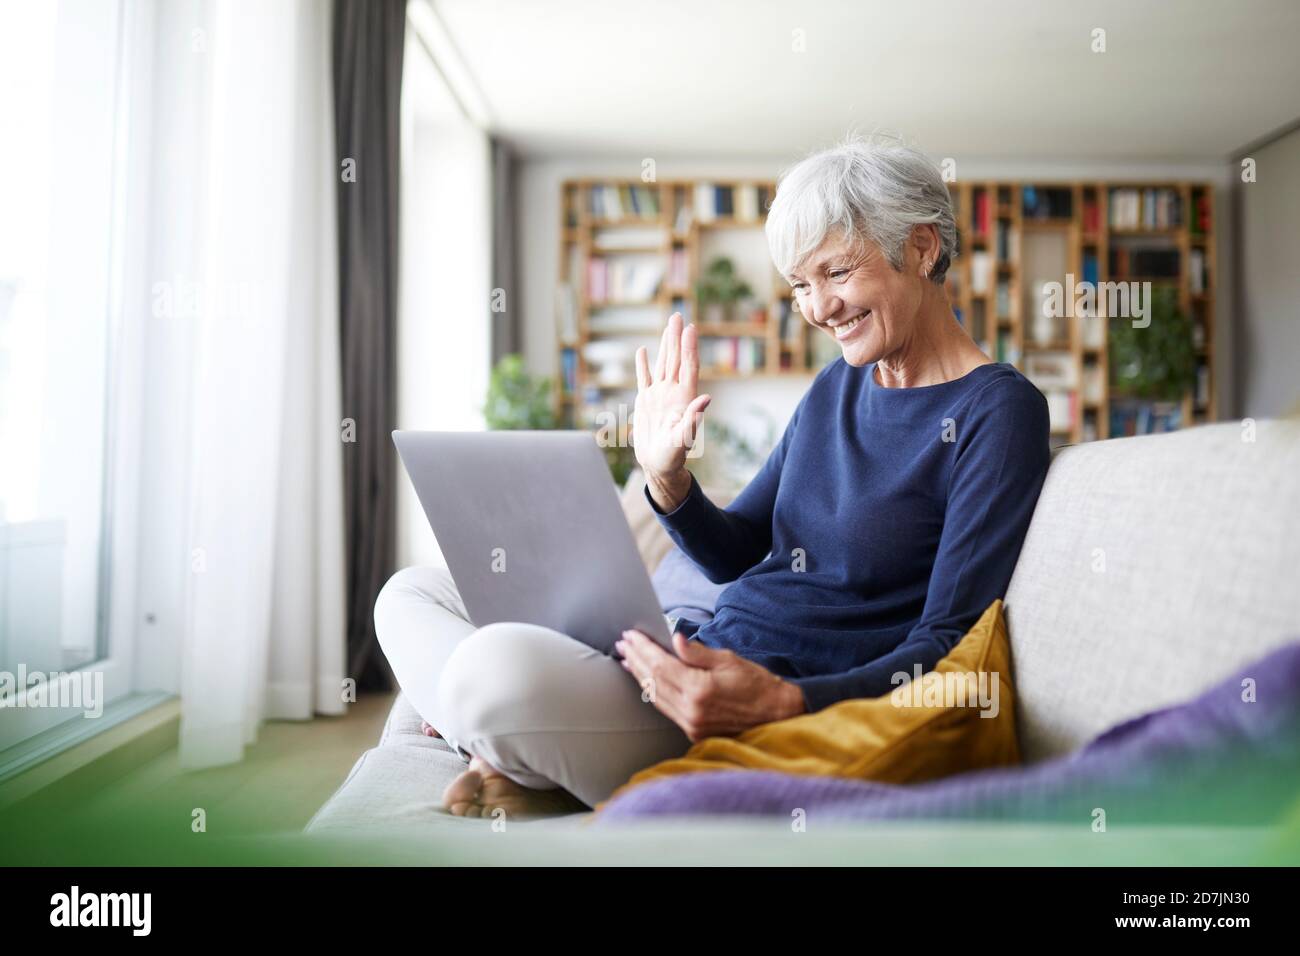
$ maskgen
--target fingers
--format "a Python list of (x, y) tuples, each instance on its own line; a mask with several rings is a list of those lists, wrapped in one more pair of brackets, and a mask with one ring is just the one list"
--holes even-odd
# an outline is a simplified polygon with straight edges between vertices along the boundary
[(671, 332), (671, 316), (661, 336), (658, 352), (656, 358), (653, 380), (660, 381), (664, 379), (668, 350), (669, 337)]
[(673, 646), (679, 658), (688, 665), (704, 669), (710, 669), (719, 665), (730, 658), (726, 652), (714, 649), (700, 643), (691, 641), (680, 632), (676, 632), (673, 637)]
[(705, 394), (695, 398), (687, 407), (678, 426), (678, 440), (682, 447), (689, 449), (694, 445), (702, 419), (704, 411), (711, 401), (711, 395)]
[(682, 318), (680, 313), (674, 313), (669, 317), (667, 332), (667, 356), (665, 366), (665, 376), (668, 381), (676, 381), (679, 373), (682, 332)]
[(619, 662), (637, 681), (644, 691), (648, 688), (650, 692), (649, 702), (658, 710), (689, 735), (688, 724), (685, 718), (683, 701), (685, 696), (683, 689), (675, 680), (676, 675), (659, 662), (670, 662), (674, 668), (685, 669), (683, 664), (649, 638), (639, 632), (629, 631), (617, 645), (624, 658)]
[(680, 381), (693, 393), (697, 387), (699, 371), (698, 331), (693, 323), (685, 328), (681, 337), (681, 367), (679, 377)]
[(666, 688), (680, 689), (683, 664), (649, 637), (638, 631), (625, 631), (622, 639), (615, 646), (624, 659), (623, 666), (640, 681), (648, 679), (654, 681), (658, 691)]
[(648, 350), (643, 346), (638, 348), (635, 355), (637, 384), (639, 390), (646, 388), (651, 384), (651, 379), (648, 358)]

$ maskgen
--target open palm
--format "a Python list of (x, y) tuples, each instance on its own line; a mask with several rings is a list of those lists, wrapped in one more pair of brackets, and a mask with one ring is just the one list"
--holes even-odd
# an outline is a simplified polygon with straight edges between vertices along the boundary
[(638, 388), (633, 415), (633, 441), (636, 458), (649, 478), (670, 476), (683, 471), (688, 451), (694, 442), (704, 410), (710, 402), (710, 395), (697, 395), (699, 367), (698, 334), (693, 324), (684, 329), (681, 315), (674, 312), (665, 328), (653, 372), (649, 364), (647, 348), (637, 349), (636, 362)]

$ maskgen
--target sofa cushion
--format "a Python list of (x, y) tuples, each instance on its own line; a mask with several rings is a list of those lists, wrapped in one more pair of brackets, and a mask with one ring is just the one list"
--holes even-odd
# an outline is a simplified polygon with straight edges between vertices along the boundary
[(693, 562), (675, 544), (662, 559), (652, 576), (652, 583), (664, 613), (671, 617), (682, 618), (702, 624), (713, 619), (718, 597), (728, 584), (715, 584), (709, 581)]
[(339, 789), (315, 815), (305, 829), (316, 832), (362, 829), (375, 825), (451, 822), (462, 820), (445, 812), (441, 806), (441, 796), (447, 785), (467, 767), (466, 762), (441, 739), (423, 736), (420, 716), (400, 692), (395, 700), (377, 746), (362, 754)]
[(1300, 619), (1300, 587), (1294, 586), (1300, 551), (1297, 505), (1300, 500), (1300, 421), (1265, 421), (1204, 426), (1170, 434), (1096, 442), (1064, 449), (1051, 465), (1005, 600), (1015, 674), (1022, 754), (1030, 761), (1075, 750), (1104, 729), (1132, 717), (1188, 698), (1286, 641)]
[[(640, 468), (633, 470), (620, 492), (620, 504), (648, 573), (654, 574), (660, 563), (675, 547), (645, 498), (645, 478)], [(721, 507), (725, 507), (731, 500), (731, 494), (720, 489), (705, 487), (704, 491), (708, 498)]]

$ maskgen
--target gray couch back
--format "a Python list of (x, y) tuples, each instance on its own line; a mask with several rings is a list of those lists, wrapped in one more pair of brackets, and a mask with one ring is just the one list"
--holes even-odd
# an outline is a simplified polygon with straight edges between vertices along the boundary
[(1163, 435), (1095, 442), (1062, 450), (1051, 466), (1007, 594), (1006, 611), (1011, 642), (1021, 744), (1025, 759), (1032, 761), (1071, 751), (1110, 726), (1149, 710), (1183, 701), (1286, 642), (1300, 639), (1300, 421), (1258, 421), (1250, 442), (1249, 423), (1232, 422)]

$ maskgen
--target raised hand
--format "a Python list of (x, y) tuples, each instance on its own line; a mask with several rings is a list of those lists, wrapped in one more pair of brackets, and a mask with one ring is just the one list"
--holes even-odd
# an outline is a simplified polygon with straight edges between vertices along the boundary
[(681, 314), (673, 313), (662, 335), (658, 356), (652, 373), (646, 347), (638, 348), (636, 355), (638, 389), (633, 413), (632, 430), (635, 455), (645, 474), (651, 495), (662, 510), (671, 511), (681, 503), (690, 487), (690, 477), (685, 467), (687, 454), (695, 440), (704, 410), (711, 400), (710, 395), (697, 395), (699, 369), (698, 334), (694, 325), (683, 326)]

